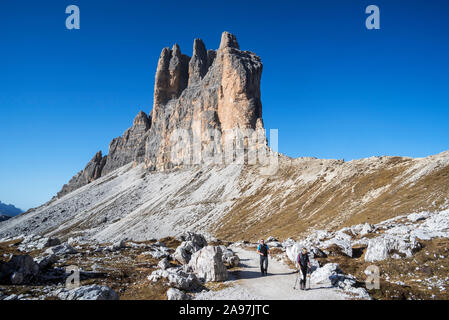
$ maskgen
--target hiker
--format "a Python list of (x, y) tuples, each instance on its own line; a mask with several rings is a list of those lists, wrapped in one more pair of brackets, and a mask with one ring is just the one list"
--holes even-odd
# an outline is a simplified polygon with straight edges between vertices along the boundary
[(257, 252), (260, 256), (260, 267), (262, 275), (262, 276), (267, 275), (268, 261), (268, 257), (269, 249), (268, 245), (265, 244), (263, 239), (261, 239), (260, 242), (259, 246), (257, 248)]
[(308, 254), (306, 248), (302, 248), (302, 251), (298, 254), (297, 261), (302, 273), (302, 278), (300, 282), (300, 286), (301, 290), (304, 290), (306, 286), (306, 281), (307, 273), (311, 266)]

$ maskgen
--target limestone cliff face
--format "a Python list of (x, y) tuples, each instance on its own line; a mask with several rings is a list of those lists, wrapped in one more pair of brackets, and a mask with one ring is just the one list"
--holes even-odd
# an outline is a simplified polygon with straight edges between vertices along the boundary
[(234, 36), (224, 32), (222, 39), (216, 63), (221, 66), (221, 82), (218, 100), (218, 114), (223, 130), (231, 129), (236, 127), (243, 128), (255, 128), (257, 120), (262, 120), (262, 110), (260, 88), (260, 84), (262, 72), (262, 64), (259, 57), (250, 52), (240, 51), (236, 40)]
[(179, 47), (176, 43), (171, 50), (168, 48), (164, 48), (159, 59), (156, 73), (154, 97), (154, 107), (166, 104), (169, 100), (178, 98), (181, 93), (186, 87), (188, 83), (188, 71), (190, 58), (187, 56), (182, 54)]
[[(148, 170), (168, 170), (184, 165), (210, 163), (224, 163), (224, 146), (233, 129), (251, 129), (248, 139), (252, 139), (253, 131), (258, 130), (259, 134), (263, 128), (260, 84), (263, 66), (259, 57), (250, 52), (240, 50), (236, 37), (228, 32), (223, 32), (219, 50), (207, 50), (202, 40), (194, 39), (192, 57), (183, 54), (177, 43), (171, 48), (164, 48), (159, 57), (155, 79), (153, 111), (148, 116), (142, 111), (134, 119), (133, 126), (120, 137), (115, 139), (110, 143), (108, 156), (102, 157), (100, 152), (88, 165), (85, 170), (77, 174), (61, 191), (58, 196), (64, 195), (128, 163), (138, 164), (144, 162)], [(249, 143), (246, 139), (241, 147), (247, 148)], [(261, 145), (266, 145), (265, 139)]]
[[(259, 57), (250, 52), (240, 50), (235, 36), (225, 31), (222, 36), (220, 47), (217, 51), (211, 50), (207, 51), (203, 42), (197, 38), (194, 42), (193, 55), (189, 62), (188, 70), (183, 74), (166, 72), (167, 65), (171, 66), (173, 62), (168, 63), (168, 56), (173, 58), (175, 49), (178, 57), (182, 57), (177, 46), (172, 50), (164, 49), (161, 54), (156, 75), (154, 112), (150, 131), (146, 143), (145, 163), (149, 169), (157, 170), (170, 169), (179, 165), (204, 163), (205, 158), (218, 163), (223, 163), (223, 157), (225, 141), (228, 131), (236, 128), (254, 130), (263, 128), (262, 115), (262, 107), (260, 93), (260, 84), (263, 66)], [(182, 87), (177, 79), (188, 79), (186, 87), (180, 93), (178, 89)], [(189, 141), (179, 147), (180, 141)], [(174, 83), (174, 87), (166, 86)], [(161, 76), (165, 81), (160, 81)]]

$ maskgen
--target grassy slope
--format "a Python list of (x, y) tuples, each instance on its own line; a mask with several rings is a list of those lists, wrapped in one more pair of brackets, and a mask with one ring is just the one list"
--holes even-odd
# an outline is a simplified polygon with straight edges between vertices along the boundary
[[(251, 182), (255, 173), (254, 169), (245, 170), (242, 177), (242, 196), (235, 203), (231, 209), (213, 228), (215, 234), (218, 238), (230, 240), (241, 240), (243, 234), (245, 240), (253, 241), (270, 235), (283, 239), (290, 237), (299, 237), (309, 229), (326, 229), (335, 230), (342, 227), (368, 222), (374, 224), (399, 215), (425, 210), (436, 211), (448, 205), (449, 191), (449, 167), (446, 160), (416, 180), (410, 179), (419, 169), (411, 170), (423, 161), (434, 163), (425, 159), (415, 159), (396, 157), (381, 157), (347, 162), (332, 160), (309, 159), (299, 160), (282, 159), (278, 172), (275, 176), (268, 177), (256, 191), (244, 193), (251, 188)], [(449, 155), (444, 155), (445, 160)]]

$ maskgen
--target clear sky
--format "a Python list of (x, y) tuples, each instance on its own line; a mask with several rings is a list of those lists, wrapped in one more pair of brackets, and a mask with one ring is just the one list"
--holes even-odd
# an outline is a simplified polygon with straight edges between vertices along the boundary
[[(371, 156), (390, 155), (421, 157), (449, 150), (449, 1), (445, 0), (384, 0), (229, 1), (71, 0), (0, 0), (0, 125), (2, 136), (0, 143), (0, 200), (25, 209), (40, 205), (49, 199), (101, 149), (106, 155), (109, 142), (128, 128), (139, 110), (151, 111), (156, 64), (162, 48), (177, 42), (185, 53), (191, 55), (194, 38), (202, 38), (208, 48), (217, 49), (221, 34), (225, 30), (235, 33), (242, 49), (256, 52), (263, 60), (262, 99), (265, 128), (279, 128), (279, 151), (293, 157), (308, 156), (349, 160)], [(381, 30), (365, 29), (365, 8), (371, 4), (379, 5), (381, 13)], [(71, 4), (79, 5), (81, 13), (81, 30), (67, 30), (65, 8)]]

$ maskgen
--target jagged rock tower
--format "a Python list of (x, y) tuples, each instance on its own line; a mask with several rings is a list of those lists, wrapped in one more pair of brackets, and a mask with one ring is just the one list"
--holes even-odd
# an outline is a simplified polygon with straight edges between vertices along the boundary
[[(226, 139), (234, 129), (248, 130), (259, 133), (263, 131), (262, 110), (260, 84), (263, 66), (259, 57), (251, 52), (240, 50), (236, 37), (228, 32), (223, 32), (219, 50), (207, 50), (202, 40), (194, 39), (192, 58), (183, 54), (176, 43), (172, 49), (164, 48), (160, 56), (156, 72), (153, 109), (148, 117), (142, 110), (134, 120), (133, 125), (120, 137), (115, 139), (110, 143), (108, 155), (103, 157), (99, 151), (82, 172), (80, 172), (57, 194), (60, 197), (130, 162), (145, 163), (148, 170), (168, 170), (184, 164), (198, 163), (194, 160), (209, 155), (222, 158)], [(181, 140), (185, 140), (181, 148), (175, 146)], [(266, 139), (261, 145), (266, 145)]]

